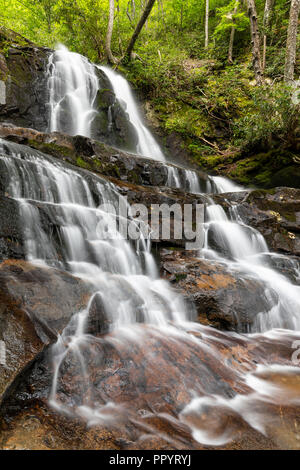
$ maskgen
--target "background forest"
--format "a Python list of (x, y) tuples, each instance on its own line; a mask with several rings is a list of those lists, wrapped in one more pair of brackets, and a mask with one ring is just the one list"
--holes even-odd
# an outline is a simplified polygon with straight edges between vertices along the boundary
[[(41, 46), (53, 47), (58, 43), (63, 43), (69, 48), (86, 56), (94, 62), (109, 62), (125, 74), (144, 103), (147, 117), (169, 151), (176, 155), (188, 155), (192, 163), (208, 170), (217, 170), (245, 184), (254, 183), (268, 186), (274, 170), (283, 168), (285, 185), (295, 186), (300, 178), (299, 162), (300, 146), (298, 83), (300, 64), (299, 46), (300, 40), (298, 27), (300, 0), (251, 0), (245, 1), (211, 0), (0, 0), (1, 24), (16, 31)], [(129, 47), (144, 11), (148, 6), (149, 14), (133, 46), (133, 54)], [(280, 181), (272, 181), (272, 185), (280, 185)]]

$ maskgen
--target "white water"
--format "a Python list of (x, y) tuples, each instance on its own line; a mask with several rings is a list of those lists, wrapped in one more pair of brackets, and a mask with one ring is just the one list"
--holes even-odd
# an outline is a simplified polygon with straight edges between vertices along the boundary
[[(59, 265), (94, 284), (107, 306), (108, 318), (118, 325), (136, 322), (138, 314), (146, 323), (165, 324), (170, 320), (176, 321), (185, 320), (184, 306), (179, 296), (175, 295), (166, 282), (157, 278), (154, 267), (155, 263), (149, 250), (151, 245), (141, 237), (135, 248), (117, 231), (113, 212), (109, 212), (119, 204), (119, 196), (113, 185), (93, 176), (96, 193), (102, 202), (101, 206), (97, 207), (84, 175), (63, 166), (58, 162), (38, 152), (17, 144), (9, 144), (2, 141), (1, 153), (7, 155), (0, 158), (4, 160), (11, 179), (7, 192), (20, 202), (26, 239), (28, 260), (36, 262), (41, 261)], [(60, 257), (53, 239), (42, 227), (35, 203), (42, 203), (59, 228), (59, 236), (63, 250), (63, 261), (59, 261)]]
[[(100, 87), (95, 68), (98, 67), (108, 78), (117, 99), (126, 112), (138, 135), (138, 144), (136, 154), (161, 161), (165, 161), (165, 157), (159, 145), (151, 133), (144, 124), (129, 84), (124, 77), (108, 67), (92, 65), (85, 57), (70, 51), (64, 46), (60, 46), (50, 57), (48, 67), (49, 109), (50, 118), (49, 127), (50, 132), (58, 131), (73, 135), (81, 135), (92, 138), (92, 123), (97, 114), (95, 103), (97, 93)], [(198, 175), (195, 171), (168, 166), (168, 184), (172, 187), (178, 188), (182, 187), (186, 190), (198, 195), (201, 191)], [(111, 108), (108, 112), (108, 122), (111, 122)], [(180, 181), (179, 170), (182, 175), (182, 184)]]
[[(225, 263), (229, 270), (251, 275), (264, 285), (267, 308), (258, 315), (252, 331), (267, 331), (259, 337), (220, 332), (188, 321), (188, 314), (184, 301), (167, 283), (158, 277), (154, 259), (151, 254), (149, 241), (141, 239), (135, 247), (115, 232), (114, 216), (108, 204), (115, 206), (119, 195), (113, 185), (95, 176), (87, 182), (83, 173), (40, 153), (19, 145), (1, 141), (0, 157), (5, 163), (10, 179), (7, 193), (20, 203), (28, 259), (33, 262), (41, 262), (68, 270), (93, 285), (93, 294), (85, 310), (76, 313), (53, 349), (54, 375), (50, 402), (57, 410), (82, 417), (90, 424), (108, 423), (120, 417), (120, 407), (112, 403), (100, 404), (82, 392), (78, 406), (74, 407), (72, 398), (62, 403), (59, 398), (60, 377), (65, 360), (71, 355), (78, 364), (82, 384), (93, 384), (83, 351), (96, 343), (103, 345), (103, 356), (108, 343), (121, 354), (139, 348), (155, 370), (157, 360), (155, 346), (157, 341), (168, 340), (184, 350), (187, 345), (220, 362), (225, 372), (234, 374), (235, 380), (250, 387), (254, 393), (238, 394), (233, 398), (224, 397), (221, 386), (219, 391), (202, 389), (201, 374), (194, 377), (200, 386), (188, 390), (190, 399), (178, 418), (190, 427), (196, 440), (207, 445), (222, 445), (236, 436), (230, 428), (219, 430), (207, 425), (205, 415), (215, 408), (221, 416), (224, 408), (235, 412), (252, 427), (264, 433), (266, 416), (264, 408), (266, 403), (295, 403), (295, 397), (287, 394), (286, 389), (278, 398), (278, 389), (274, 390), (268, 381), (260, 377), (262, 365), (255, 371), (248, 372), (249, 364), (238, 370), (220, 354), (220, 346), (230, 345), (230, 351), (237, 347), (235, 341), (249, 343), (251, 349), (256, 343), (273, 341), (273, 348), (280, 342), (289, 343), (298, 337), (294, 332), (268, 330), (279, 328), (300, 329), (299, 316), (299, 287), (292, 285), (284, 276), (266, 265), (265, 259), (280, 256), (269, 253), (265, 241), (259, 232), (243, 224), (237, 206), (231, 206), (231, 219), (220, 206), (211, 203), (207, 208), (206, 245), (201, 255)], [(93, 114), (94, 80), (86, 82), (86, 71), (91, 65), (80, 57), (63, 49), (50, 59), (52, 69), (51, 130), (61, 130), (64, 104), (67, 103), (72, 113), (71, 133), (88, 135)], [(141, 154), (160, 159), (156, 142), (141, 122), (127, 81), (109, 69), (102, 68), (113, 81), (117, 97), (126, 101), (126, 108), (134, 125), (139, 129)], [(113, 335), (102, 340), (87, 333), (87, 324), (91, 305), (96, 299), (101, 303)], [(196, 193), (202, 192), (197, 173), (187, 170), (183, 184), (177, 168), (170, 166), (169, 184)], [(243, 189), (221, 177), (210, 177), (208, 187), (216, 192), (231, 192)], [(59, 232), (56, 236), (43, 230), (36, 202), (43, 206)], [(216, 246), (210, 247), (208, 234), (214, 232)], [(276, 366), (269, 366), (267, 361), (260, 358), (269, 374)], [(142, 346), (153, 337), (153, 344), (145, 351)], [(285, 367), (279, 372), (287, 375), (295, 371)], [(106, 207), (98, 208), (94, 194)], [(143, 328), (138, 323), (151, 323), (151, 328)], [(191, 416), (201, 418), (194, 422)], [(181, 378), (185, 383), (185, 376), (181, 372)], [(66, 55), (67, 61), (60, 61)]]
[(99, 86), (94, 66), (85, 58), (78, 54), (70, 51), (65, 46), (60, 46), (49, 58), (48, 70), (49, 80), (48, 84), (50, 97), (49, 101), (50, 113), (50, 123), (49, 128), (50, 132), (59, 131), (67, 133), (71, 135), (81, 135), (91, 137), (91, 125), (96, 113), (94, 105)]
[[(285, 328), (295, 330), (300, 330), (300, 286), (292, 284), (286, 277), (267, 265), (265, 256), (267, 253), (270, 259), (279, 255), (270, 253), (264, 237), (255, 229), (243, 223), (238, 210), (238, 206), (231, 206), (231, 221), (222, 207), (213, 203), (206, 208), (206, 241), (202, 256), (227, 263), (229, 271), (234, 271), (242, 274), (249, 274), (263, 285), (265, 289), (266, 309), (258, 314), (253, 327), (253, 331), (265, 331), (275, 328)], [(299, 266), (294, 265), (295, 278), (299, 277)], [(280, 256), (283, 262), (290, 263), (289, 257)], [(209, 241), (211, 233), (215, 242), (212, 248)]]
[(106, 75), (111, 83), (114, 92), (121, 105), (128, 114), (131, 122), (134, 126), (138, 135), (138, 141), (137, 154), (157, 160), (164, 161), (165, 157), (154, 137), (143, 123), (131, 89), (128, 82), (119, 74), (108, 67), (102, 66), (100, 68)]
[(225, 193), (230, 192), (230, 193), (234, 192), (238, 192), (243, 190), (243, 188), (235, 183), (226, 178), (219, 176), (210, 176), (211, 179), (215, 184), (219, 193)]

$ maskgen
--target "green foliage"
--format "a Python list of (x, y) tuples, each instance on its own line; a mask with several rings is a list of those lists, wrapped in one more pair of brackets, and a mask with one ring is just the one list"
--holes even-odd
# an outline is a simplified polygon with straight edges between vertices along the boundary
[[(241, 3), (237, 0), (232, 0), (229, 4), (221, 8), (217, 8), (216, 12), (219, 22), (217, 26), (214, 31), (214, 36), (219, 40), (224, 37), (224, 32), (226, 33), (234, 27), (236, 31), (243, 31), (249, 27), (249, 20), (246, 14), (246, 10), (241, 10)], [(237, 9), (235, 12), (235, 7)]]
[[(249, 21), (244, 3), (233, 0), (210, 0), (209, 29), (209, 47), (204, 49), (205, 0), (157, 0), (149, 18), (134, 47), (139, 59), (118, 66), (119, 71), (125, 74), (140, 97), (147, 101), (148, 118), (166, 134), (175, 133), (180, 137), (183, 149), (198, 164), (209, 169), (229, 168), (233, 175), (247, 183), (255, 170), (259, 175), (256, 183), (266, 184), (272, 173), (268, 149), (278, 146), (290, 149), (297, 141), (297, 131), (299, 110), (291, 103), (291, 90), (282, 85), (290, 1), (276, 0), (268, 28), (263, 26), (265, 0), (256, 0), (260, 33), (267, 35), (266, 80), (263, 87), (256, 88), (252, 65)], [(0, 0), (1, 24), (18, 32), (39, 45), (53, 47), (58, 43), (63, 43), (71, 49), (87, 56), (91, 61), (105, 62), (105, 40), (107, 27), (109, 0)], [(112, 52), (116, 58), (121, 59), (147, 0), (115, 0), (115, 14), (112, 41)], [(233, 26), (235, 30), (233, 53), (233, 64), (228, 65), (228, 50), (230, 33)], [(276, 168), (290, 164), (277, 155), (274, 159)], [(9, 43), (0, 44), (2, 54), (7, 55)], [(298, 54), (296, 64), (296, 76), (300, 71), (300, 58)], [(241, 154), (247, 156), (239, 161)]]
[(245, 116), (235, 122), (234, 135), (236, 144), (245, 148), (254, 147), (258, 144), (265, 146), (272, 146), (272, 143), (281, 140), (291, 139), (299, 123), (299, 111), (298, 106), (293, 105), (291, 101), (291, 89), (281, 83), (258, 88), (254, 87), (251, 94), (251, 100), (249, 109)]

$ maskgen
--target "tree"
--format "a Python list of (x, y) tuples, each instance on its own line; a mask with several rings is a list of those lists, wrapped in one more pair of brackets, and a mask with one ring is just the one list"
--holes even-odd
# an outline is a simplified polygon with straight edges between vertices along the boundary
[(270, 25), (270, 19), (275, 0), (266, 0), (265, 3), (264, 15), (263, 22), (264, 29), (263, 42), (263, 52), (262, 67), (263, 71), (264, 71), (266, 63), (266, 58), (267, 38), (267, 32)]
[(228, 57), (228, 62), (231, 63), (233, 62), (233, 48), (235, 35), (236, 31), (242, 32), (249, 28), (249, 19), (246, 15), (244, 9), (241, 8), (241, 0), (232, 0), (229, 4), (222, 7), (216, 9), (217, 16), (220, 20), (218, 24), (215, 29), (213, 36), (220, 41), (224, 42), (225, 36), (227, 40), (229, 30), (230, 32), (229, 38)]
[[(136, 12), (135, 0), (129, 0), (127, 6), (126, 13), (130, 23), (131, 26), (134, 30), (134, 24)], [(131, 13), (130, 11), (131, 9)]]
[(208, 29), (209, 23), (209, 0), (206, 0), (205, 7), (205, 46), (206, 50), (208, 48), (209, 36), (209, 27)]
[(109, 0), (109, 18), (106, 38), (105, 49), (108, 61), (112, 64), (116, 64), (116, 60), (113, 55), (111, 49), (111, 42), (113, 30), (114, 18), (114, 13), (115, 9), (114, 0)]
[[(258, 24), (258, 20), (255, 2), (255, 0), (247, 0), (248, 11), (248, 15), (250, 20), (251, 42), (252, 46), (252, 59), (253, 67), (257, 85), (262, 85), (262, 80), (263, 74), (261, 61), (260, 50), (260, 38)], [(296, 0), (299, 2), (300, 0)]]
[(54, 19), (54, 9), (57, 3), (57, 0), (17, 0), (18, 3), (22, 5), (26, 8), (30, 10), (38, 17), (39, 13), (42, 12), (43, 19), (46, 21), (48, 31), (49, 35), (52, 31), (52, 27)]
[(142, 29), (148, 18), (151, 12), (155, 2), (155, 0), (148, 0), (148, 2), (137, 25), (133, 34), (129, 42), (125, 55), (126, 60), (130, 61), (131, 59), (132, 54), (134, 46)]
[(288, 29), (286, 50), (285, 65), (284, 76), (284, 80), (288, 83), (292, 83), (294, 79), (294, 70), (296, 58), (297, 35), (298, 21), (299, 12), (300, 6), (300, 0), (291, 0), (290, 12)]
[[(233, 48), (235, 32), (235, 24), (231, 29), (230, 36), (228, 52), (228, 62), (231, 63), (233, 62)], [(234, 15), (236, 15), (238, 8), (238, 2), (236, 2), (233, 12), (233, 17), (232, 19), (234, 23)]]

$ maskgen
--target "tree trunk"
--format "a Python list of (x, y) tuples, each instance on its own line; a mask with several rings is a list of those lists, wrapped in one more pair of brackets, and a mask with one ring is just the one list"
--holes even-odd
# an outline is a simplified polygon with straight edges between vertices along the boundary
[[(233, 26), (231, 30), (229, 43), (228, 56), (228, 62), (231, 63), (233, 62), (233, 48), (235, 32), (235, 27)], [(237, 12), (238, 8), (238, 2), (237, 2), (234, 9), (233, 14), (234, 16)]]
[(291, 0), (290, 14), (287, 39), (286, 52), (285, 64), (284, 79), (287, 83), (292, 83), (294, 79), (294, 70), (296, 58), (297, 33), (299, 11), (300, 7), (300, 0)]
[(115, 9), (114, 0), (109, 0), (109, 18), (107, 31), (105, 47), (107, 59), (111, 64), (115, 64), (116, 60), (113, 55), (111, 49), (111, 40), (113, 31), (114, 19), (114, 13)]
[[(135, 6), (135, 1), (133, 0), (129, 0), (127, 6), (127, 8), (126, 13), (129, 20), (130, 24), (133, 29), (135, 29), (135, 28), (134, 24), (136, 11)], [(129, 11), (130, 9), (131, 13)]]
[(209, 0), (206, 0), (205, 9), (205, 46), (206, 50), (208, 48), (209, 38), (209, 31), (208, 27), (209, 21)]
[(258, 86), (262, 84), (262, 78), (263, 74), (260, 53), (260, 39), (258, 25), (258, 21), (256, 9), (255, 0), (247, 0), (248, 10), (248, 14), (250, 21), (251, 40), (252, 48), (252, 60), (255, 77)]
[(266, 0), (265, 3), (264, 16), (263, 23), (264, 27), (263, 46), (263, 51), (262, 68), (263, 72), (265, 70), (266, 60), (267, 38), (267, 31), (269, 27), (271, 14), (274, 4), (274, 0)]
[(148, 0), (148, 3), (147, 3), (144, 11), (140, 19), (132, 36), (126, 51), (125, 55), (126, 59), (130, 61), (132, 52), (136, 41), (137, 40), (140, 33), (150, 14), (154, 5), (155, 1), (156, 0)]

